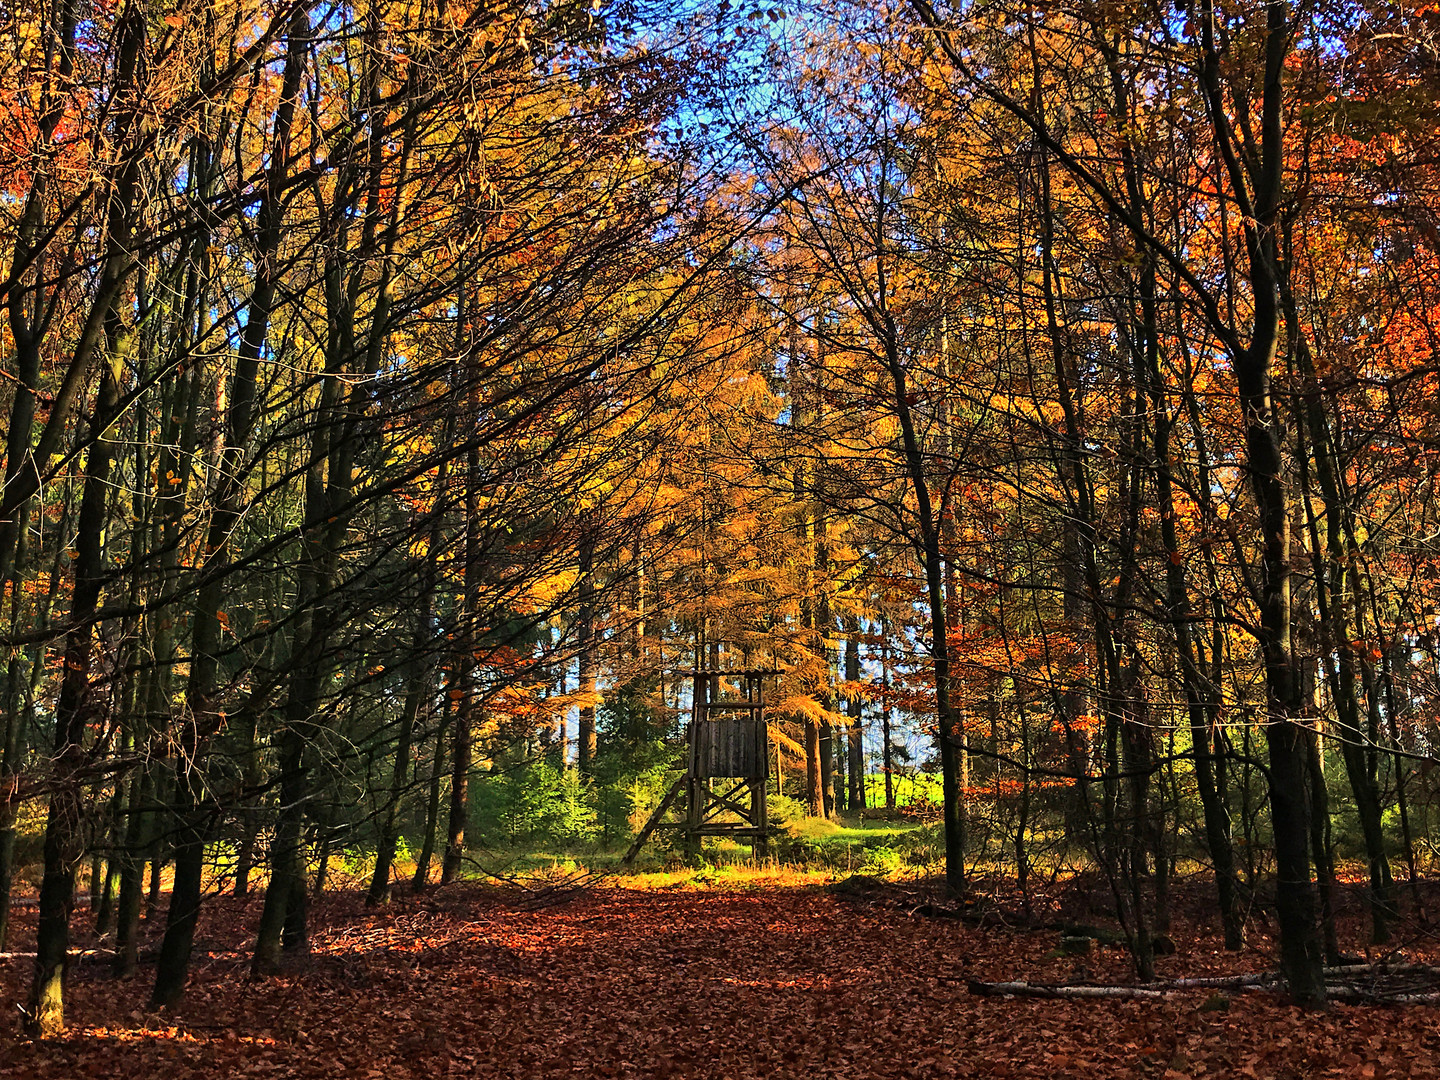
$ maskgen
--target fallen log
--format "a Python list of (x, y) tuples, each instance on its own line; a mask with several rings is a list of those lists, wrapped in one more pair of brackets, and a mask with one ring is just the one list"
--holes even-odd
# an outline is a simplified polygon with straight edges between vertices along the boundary
[(1278, 980), (1278, 973), (1266, 972), (1229, 976), (1191, 977), (1140, 984), (1143, 988), (1165, 990), (1214, 989), (1245, 989), (1263, 987)]
[[(986, 982), (971, 979), (968, 983), (969, 992), (975, 996), (1092, 999), (1159, 999), (1180, 992), (1198, 990), (1283, 993), (1288, 987), (1276, 971), (1228, 976), (1195, 977), (1158, 981), (1132, 986), (1116, 985), (1031, 983), (1026, 981)], [(1440, 967), (1424, 964), (1408, 963), (1388, 965), (1380, 963), (1371, 965), (1347, 965), (1325, 969), (1327, 996), (1333, 1000), (1377, 1004), (1440, 1004)]]
[(979, 996), (1058, 998), (1099, 998), (1162, 999), (1168, 996), (1169, 991), (1137, 986), (1130, 987), (1077, 984), (1034, 984), (1023, 981), (1011, 982), (984, 982), (972, 980), (968, 982), (969, 993)]
[(1373, 992), (1355, 987), (1342, 986), (1327, 988), (1327, 997), (1332, 1000), (1356, 1002), (1366, 1004), (1440, 1004), (1440, 991), (1410, 992)]
[[(116, 955), (116, 950), (111, 948), (87, 949), (71, 948), (67, 950), (67, 959), (72, 960), (88, 961), (100, 959), (113, 959)], [(0, 960), (17, 959), (34, 959), (37, 954), (33, 951), (10, 951), (0, 953)]]

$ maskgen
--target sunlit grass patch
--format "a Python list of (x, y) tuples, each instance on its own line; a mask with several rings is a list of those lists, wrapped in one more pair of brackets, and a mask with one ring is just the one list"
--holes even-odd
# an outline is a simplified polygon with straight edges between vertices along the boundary
[(833, 869), (804, 867), (782, 864), (773, 860), (762, 860), (752, 865), (738, 864), (679, 868), (666, 870), (644, 871), (625, 875), (616, 879), (616, 883), (628, 888), (644, 890), (690, 889), (793, 888), (828, 884), (838, 876)]

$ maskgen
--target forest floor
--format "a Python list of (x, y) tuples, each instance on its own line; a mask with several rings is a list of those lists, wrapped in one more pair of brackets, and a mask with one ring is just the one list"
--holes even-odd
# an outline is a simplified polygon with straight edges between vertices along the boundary
[[(315, 904), (313, 950), (283, 977), (258, 982), (248, 978), (248, 950), (260, 900), (215, 899), (204, 911), (188, 999), (172, 1016), (145, 1012), (151, 969), (133, 981), (116, 981), (105, 964), (83, 958), (72, 966), (65, 1037), (38, 1045), (19, 1040), (19, 1018), (32, 960), (12, 954), (1, 961), (0, 1076), (25, 1078), (374, 1077), (395, 1080), (425, 1077), (1069, 1077), (1440, 1077), (1440, 1008), (1337, 1005), (1324, 1014), (1304, 1014), (1268, 992), (1237, 995), (1222, 1012), (1208, 991), (1183, 992), (1163, 1001), (998, 999), (970, 996), (966, 980), (1132, 981), (1124, 950), (1105, 948), (1083, 958), (1056, 958), (1056, 934), (915, 915), (912, 892), (805, 887), (632, 889), (607, 885), (575, 893), (502, 892), (467, 884), (401, 898), (380, 913), (366, 911), (357, 892), (329, 892)], [(1226, 954), (1204, 922), (1204, 890), (1196, 885), (1192, 911), (1178, 911), (1177, 954), (1159, 959), (1163, 977), (1257, 971), (1270, 967), (1272, 943), (1258, 922), (1244, 954)], [(34, 909), (19, 909), (15, 950), (33, 949)], [(1411, 944), (1404, 957), (1433, 960), (1438, 949)]]

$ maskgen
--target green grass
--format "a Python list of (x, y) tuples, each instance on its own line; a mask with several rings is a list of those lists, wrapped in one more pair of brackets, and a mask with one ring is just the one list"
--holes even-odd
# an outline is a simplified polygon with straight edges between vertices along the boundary
[[(618, 873), (627, 881), (685, 882), (702, 887), (713, 874), (744, 879), (828, 879), (830, 875), (865, 871), (882, 875), (931, 861), (935, 841), (918, 821), (863, 817), (860, 811), (844, 811), (834, 820), (806, 817), (803, 803), (793, 798), (771, 798), (771, 820), (780, 833), (768, 859), (755, 860), (748, 842), (708, 840), (700, 854), (700, 866), (682, 869), (684, 857), (676, 848), (673, 834), (657, 834), (641, 852), (631, 868), (619, 865), (632, 837), (616, 834), (608, 844), (597, 840), (568, 844), (556, 841), (520, 842), (512, 847), (502, 842), (478, 843), (469, 850), (470, 861), (461, 876), (484, 877), (488, 872), (505, 878), (543, 882), (585, 872)], [(940, 798), (939, 778), (925, 773), (893, 777), (897, 806), (903, 807)], [(867, 803), (871, 810), (884, 807), (884, 776), (873, 772), (866, 776)], [(333, 871), (343, 869), (338, 858)], [(431, 871), (438, 874), (438, 858)]]
[(838, 826), (827, 838), (833, 841), (851, 841), (855, 842), (872, 841), (877, 838), (884, 837), (895, 838), (922, 828), (918, 822), (906, 821), (861, 820), (857, 819)]
[[(930, 802), (938, 805), (942, 800), (942, 780), (937, 774), (918, 773), (906, 775), (893, 775), (892, 782), (896, 805), (903, 807), (919, 802)], [(867, 806), (885, 806), (885, 786), (883, 773), (868, 773), (865, 778)]]
[(568, 850), (557, 847), (474, 847), (462, 877), (484, 877), (488, 871), (504, 878), (542, 885), (587, 872), (619, 873), (619, 880), (632, 887), (752, 887), (765, 884), (817, 884), (860, 871), (883, 877), (906, 869), (911, 853), (932, 846), (922, 824), (912, 821), (889, 821), (862, 818), (858, 812), (845, 812), (837, 820), (797, 817), (786, 823), (768, 858), (754, 859), (749, 843), (726, 839), (705, 841), (697, 865), (682, 866), (682, 855), (662, 841), (646, 845), (631, 868), (619, 866), (628, 843), (604, 846), (597, 843), (578, 845)]
[(837, 821), (820, 818), (800, 818), (786, 824), (785, 829), (792, 837), (825, 843), (864, 842), (874, 842), (881, 839), (898, 837), (921, 828), (920, 823), (913, 821), (887, 821), (861, 818), (857, 812), (842, 812)]

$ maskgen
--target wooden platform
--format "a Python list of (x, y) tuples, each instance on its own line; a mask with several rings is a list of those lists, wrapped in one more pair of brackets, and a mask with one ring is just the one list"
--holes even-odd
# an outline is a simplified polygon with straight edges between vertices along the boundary
[[(748, 837), (757, 855), (765, 853), (769, 836), (767, 789), (769, 777), (769, 732), (765, 714), (763, 680), (777, 672), (766, 670), (718, 671), (699, 669), (680, 673), (693, 679), (692, 718), (687, 730), (686, 771), (671, 788), (621, 860), (627, 866), (656, 830), (680, 831), (687, 846), (696, 847), (705, 836)], [(744, 697), (724, 699), (717, 697), (722, 679), (737, 681), (743, 688)], [(681, 820), (666, 822), (665, 817), (673, 810), (683, 810)]]

